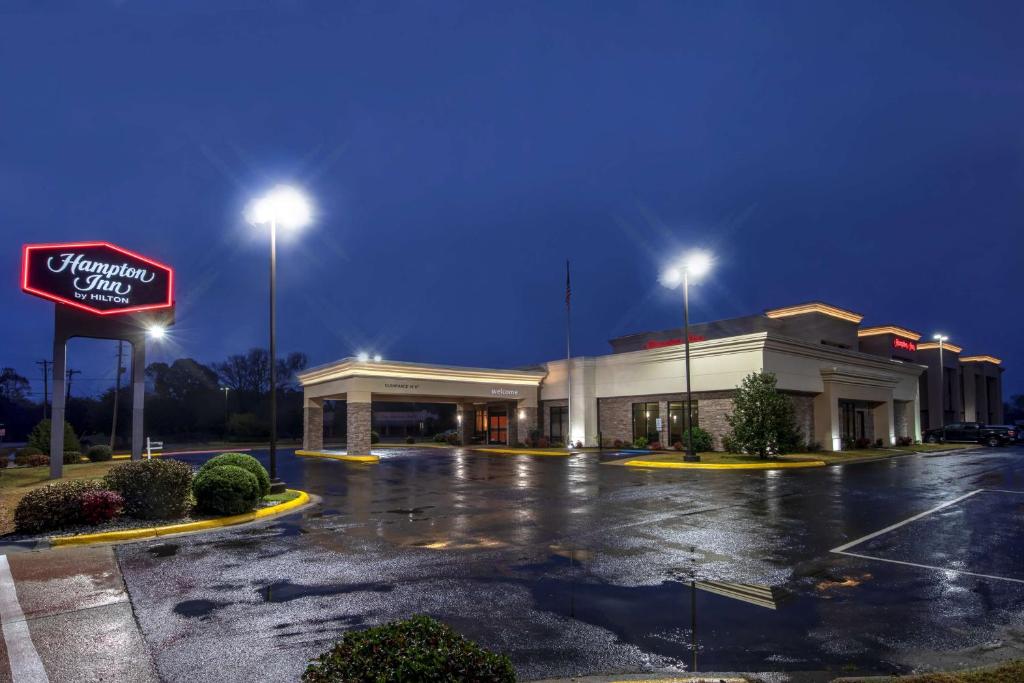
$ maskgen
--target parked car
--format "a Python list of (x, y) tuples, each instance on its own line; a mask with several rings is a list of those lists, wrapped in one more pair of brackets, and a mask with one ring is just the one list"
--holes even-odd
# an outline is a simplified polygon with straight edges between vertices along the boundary
[(1014, 440), (1018, 443), (1024, 442), (1024, 427), (1014, 424), (1016, 425), (990, 425), (990, 427), (1004, 429), (1006, 429), (1010, 434), (1015, 436)]
[(930, 429), (923, 433), (922, 438), (927, 443), (959, 442), (970, 443), (979, 443), (992, 447), (1005, 445), (1014, 442), (1017, 437), (1017, 430), (1011, 426), (1001, 425), (987, 425), (976, 422), (960, 422), (947, 425), (943, 428)]

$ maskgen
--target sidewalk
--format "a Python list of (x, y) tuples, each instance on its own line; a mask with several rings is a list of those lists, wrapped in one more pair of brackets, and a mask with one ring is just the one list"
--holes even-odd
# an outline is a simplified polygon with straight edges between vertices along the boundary
[(0, 645), (0, 680), (26, 682), (100, 680), (113, 683), (146, 683), (159, 680), (136, 623), (115, 556), (110, 546), (12, 553), (0, 556), (0, 619), (3, 635)]

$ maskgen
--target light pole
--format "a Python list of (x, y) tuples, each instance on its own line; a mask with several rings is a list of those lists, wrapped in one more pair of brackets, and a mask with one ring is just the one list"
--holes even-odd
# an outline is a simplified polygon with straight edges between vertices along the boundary
[(946, 394), (945, 387), (945, 371), (943, 361), (943, 356), (944, 342), (948, 340), (948, 336), (938, 333), (933, 335), (933, 339), (938, 341), (939, 356), (940, 388), (940, 418), (942, 426), (942, 440), (946, 441), (945, 412), (945, 398)]
[(270, 385), (270, 432), (269, 455), (271, 486), (272, 493), (284, 491), (284, 484), (277, 478), (276, 447), (277, 435), (276, 372), (276, 245), (278, 224), (284, 228), (297, 229), (307, 225), (311, 219), (311, 208), (305, 196), (295, 188), (280, 184), (250, 206), (247, 216), (249, 222), (255, 225), (270, 225), (270, 284), (269, 307), (269, 363)]
[(711, 268), (712, 260), (709, 254), (699, 251), (695, 251), (688, 254), (677, 267), (670, 269), (663, 278), (663, 283), (671, 287), (681, 284), (683, 292), (683, 307), (684, 329), (683, 333), (685, 374), (686, 410), (684, 421), (684, 425), (687, 435), (686, 451), (683, 459), (687, 462), (700, 462), (700, 457), (693, 448), (692, 419), (692, 400), (691, 387), (688, 297), (688, 291), (691, 278), (698, 279), (707, 273)]

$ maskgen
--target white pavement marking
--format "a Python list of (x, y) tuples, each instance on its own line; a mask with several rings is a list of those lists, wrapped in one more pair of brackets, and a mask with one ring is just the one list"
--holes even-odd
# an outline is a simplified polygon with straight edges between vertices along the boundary
[(0, 617), (4, 641), (6, 645), (13, 683), (45, 683), (49, 680), (40, 658), (32, 642), (28, 624), (18, 601), (14, 582), (6, 555), (0, 553)]
[(848, 552), (849, 548), (903, 526), (982, 492), (990, 492), (1016, 494), (1024, 494), (1024, 491), (1020, 491), (996, 489), (978, 489), (900, 522), (855, 540), (831, 550), (831, 552), (848, 556), (933, 570), (973, 576), (990, 579), (1024, 584), (1024, 580), (1015, 578), (991, 575), (968, 571), (891, 559), (857, 553)]
[(911, 517), (900, 522), (854, 540), (831, 550), (834, 553), (842, 553), (848, 549), (861, 543), (901, 527), (968, 498), (981, 492), (985, 489), (977, 489), (957, 498), (941, 504), (931, 509)]
[(844, 555), (854, 557), (898, 564), (908, 566), (967, 575), (996, 580), (1018, 583), (1024, 584), (1024, 580), (1015, 578), (984, 574), (938, 566), (928, 565), (896, 560), (873, 556), (843, 551), (832, 551)]

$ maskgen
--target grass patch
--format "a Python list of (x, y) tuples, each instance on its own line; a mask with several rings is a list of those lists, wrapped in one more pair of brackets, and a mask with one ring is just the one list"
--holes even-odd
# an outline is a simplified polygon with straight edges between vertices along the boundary
[[(0, 535), (14, 532), (14, 510), (23, 496), (30, 491), (56, 480), (49, 480), (49, 465), (35, 467), (3, 468), (0, 472)], [(63, 465), (63, 479), (98, 479), (106, 475), (110, 468), (119, 463), (115, 461)]]
[[(783, 455), (776, 459), (763, 459), (755, 455), (725, 453), (712, 451), (699, 453), (701, 463), (710, 464), (740, 464), (761, 463), (777, 461), (786, 462), (812, 461), (821, 459), (815, 454)], [(685, 452), (657, 452), (649, 455), (634, 455), (617, 462), (624, 462), (628, 460), (640, 460), (652, 462), (684, 462)]]
[(837, 679), (832, 683), (968, 683), (1017, 683), (1024, 680), (1024, 661), (1017, 660), (994, 666), (953, 672), (928, 673), (897, 677), (854, 677)]
[(276, 494), (270, 494), (262, 498), (263, 501), (277, 504), (289, 501), (299, 497), (301, 492), (295, 490), (287, 489), (284, 492)]
[(963, 443), (930, 444), (922, 443), (899, 448), (906, 450), (916, 452), (938, 452), (968, 448), (976, 448), (981, 447), (977, 444)]

